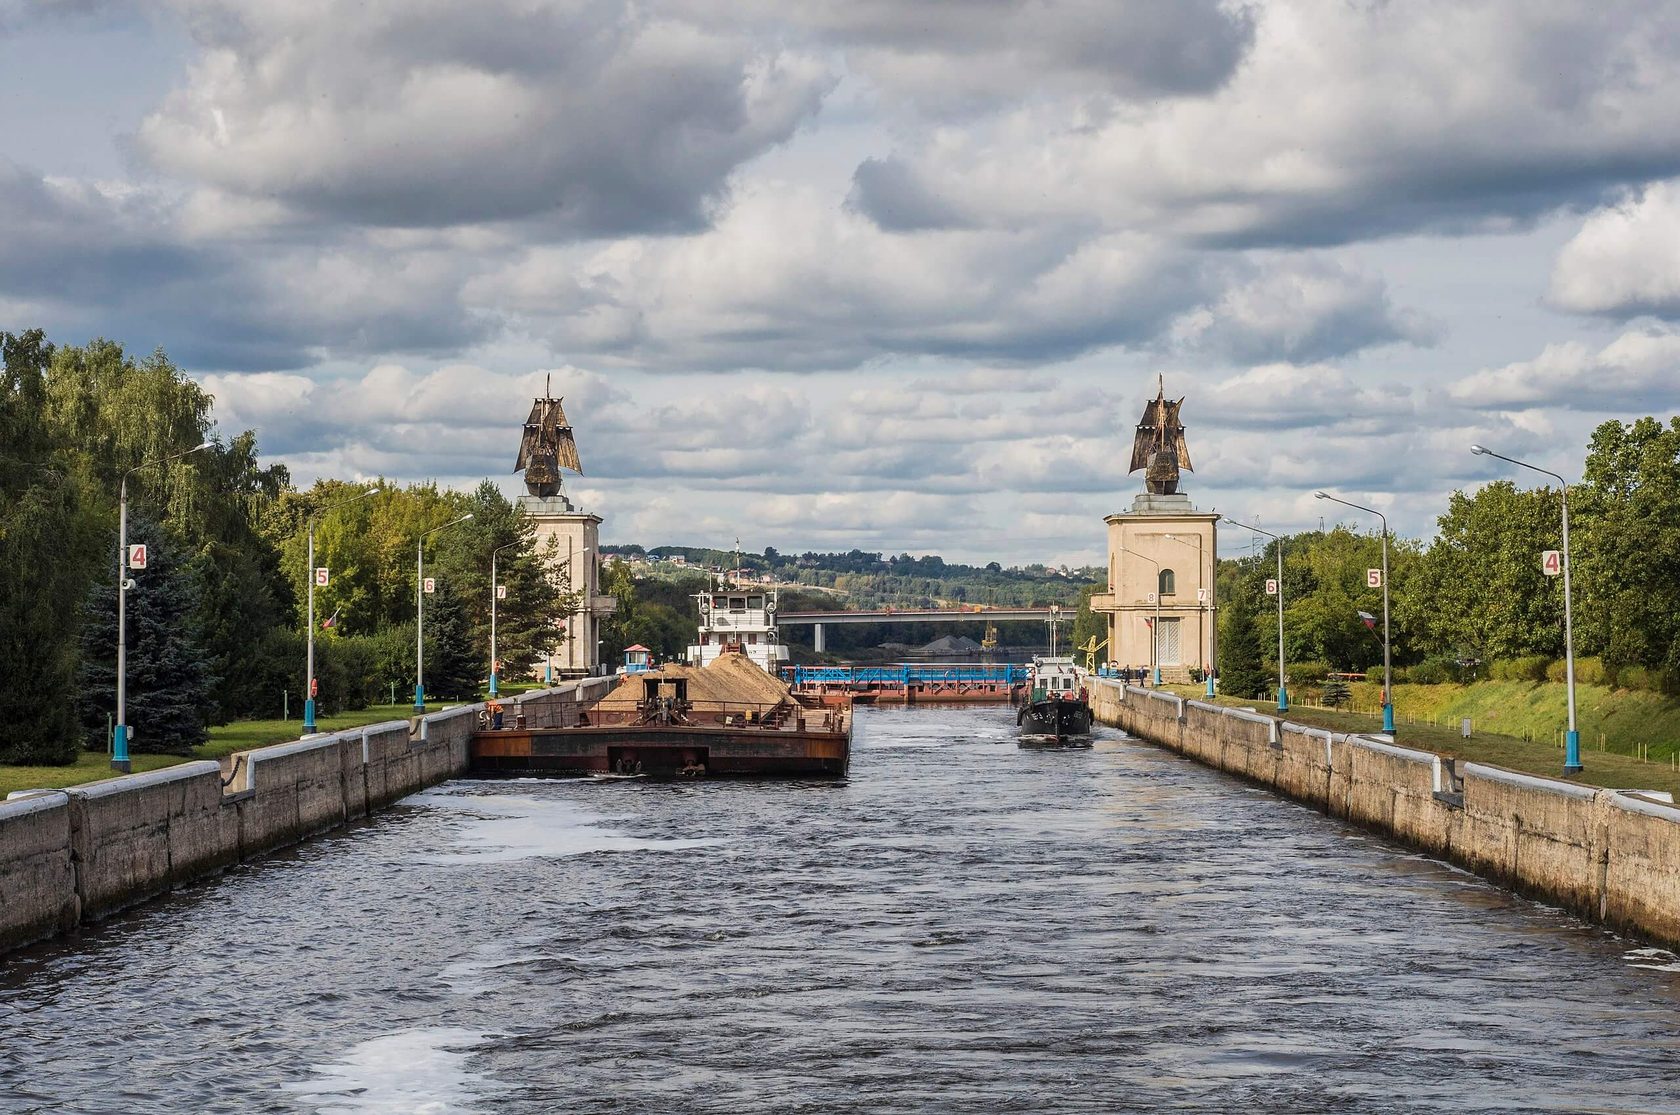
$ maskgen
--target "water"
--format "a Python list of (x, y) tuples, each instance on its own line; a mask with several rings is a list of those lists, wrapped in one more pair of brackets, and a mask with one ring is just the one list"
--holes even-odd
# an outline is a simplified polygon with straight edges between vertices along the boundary
[(1018, 751), (1008, 709), (861, 711), (851, 779), (842, 784), (459, 781), (418, 796), (366, 824), (267, 859), (81, 934), (0, 962), (0, 1111), (538, 1112), (1557, 1111), (1680, 1112), (1680, 960), (1634, 945), (1114, 732), (1083, 753)]

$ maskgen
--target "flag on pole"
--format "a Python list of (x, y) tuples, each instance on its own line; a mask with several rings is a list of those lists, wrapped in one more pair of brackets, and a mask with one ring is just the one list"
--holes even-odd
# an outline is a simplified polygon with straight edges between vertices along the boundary
[(1357, 613), (1367, 628), (1374, 632), (1377, 622), (1377, 618), (1370, 613), (1361, 610)]
[(334, 613), (323, 621), (321, 626), (323, 630), (330, 630), (336, 628), (339, 618), (340, 609), (335, 609)]

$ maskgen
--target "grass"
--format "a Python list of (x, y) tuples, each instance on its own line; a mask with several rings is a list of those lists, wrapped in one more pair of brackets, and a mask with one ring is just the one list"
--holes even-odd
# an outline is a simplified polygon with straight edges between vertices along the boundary
[[(1557, 743), (1546, 737), (1532, 740), (1475, 726), (1469, 739), (1461, 736), (1458, 717), (1443, 709), (1460, 707), (1458, 700), (1442, 700), (1435, 711), (1427, 713), (1414, 705), (1410, 723), (1403, 711), (1408, 708), (1408, 690), (1431, 689), (1475, 690), (1480, 686), (1396, 686), (1397, 731), (1396, 742), (1407, 747), (1592, 786), (1664, 790), (1680, 795), (1680, 767), (1674, 766), (1672, 750), (1655, 761), (1645, 761), (1635, 755), (1597, 750), (1589, 745), (1583, 719), (1582, 774), (1566, 777), (1562, 771), (1564, 754), (1560, 735)], [(1338, 711), (1293, 705), (1285, 716), (1290, 721), (1341, 732), (1379, 732), (1381, 727), (1381, 715), (1359, 711)], [(1256, 709), (1262, 712), (1276, 711), (1271, 702), (1220, 697), (1218, 703)], [(1492, 709), (1497, 719), (1499, 691), (1475, 695), (1473, 702)], [(1201, 687), (1172, 687), (1174, 692), (1205, 700)], [(1480, 683), (1489, 686), (1516, 686), (1522, 689), (1539, 688), (1529, 683)], [(1548, 729), (1562, 723), (1563, 709), (1559, 706), (1556, 719), (1547, 722)], [(1474, 723), (1487, 724), (1487, 716)]]
[[(133, 754), (131, 763), (135, 772), (153, 770), (195, 760), (216, 759), (238, 751), (300, 739), (301, 723), (299, 719), (238, 721), (210, 729), (210, 739), (191, 755)], [(75, 763), (63, 766), (27, 766), (0, 764), (0, 799), (12, 791), (39, 788), (63, 788), (114, 776), (105, 752), (80, 752)], [(317, 729), (325, 732), (409, 717), (413, 705), (401, 702), (317, 718)]]

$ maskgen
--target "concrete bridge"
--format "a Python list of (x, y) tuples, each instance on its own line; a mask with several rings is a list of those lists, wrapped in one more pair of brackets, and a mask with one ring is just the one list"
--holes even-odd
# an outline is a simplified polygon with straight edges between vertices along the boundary
[(813, 649), (820, 653), (826, 650), (825, 627), (830, 624), (857, 624), (895, 622), (923, 623), (984, 621), (990, 623), (1034, 621), (1041, 622), (1049, 620), (1052, 615), (1071, 617), (1072, 609), (1054, 606), (1039, 608), (919, 609), (863, 611), (783, 612), (776, 617), (780, 627), (813, 625)]

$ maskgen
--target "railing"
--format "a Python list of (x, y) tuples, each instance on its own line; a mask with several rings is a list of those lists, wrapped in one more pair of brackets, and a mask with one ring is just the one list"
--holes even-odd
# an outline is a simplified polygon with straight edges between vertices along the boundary
[(841, 708), (811, 709), (785, 701), (773, 703), (736, 702), (695, 702), (657, 699), (643, 702), (635, 708), (592, 708), (587, 711), (588, 726), (746, 727), (782, 731), (844, 731), (847, 711)]
[(783, 679), (796, 688), (839, 685), (853, 688), (867, 685), (907, 687), (911, 685), (1022, 685), (1027, 683), (1030, 667), (1018, 664), (905, 664), (877, 666), (789, 666), (782, 669)]

